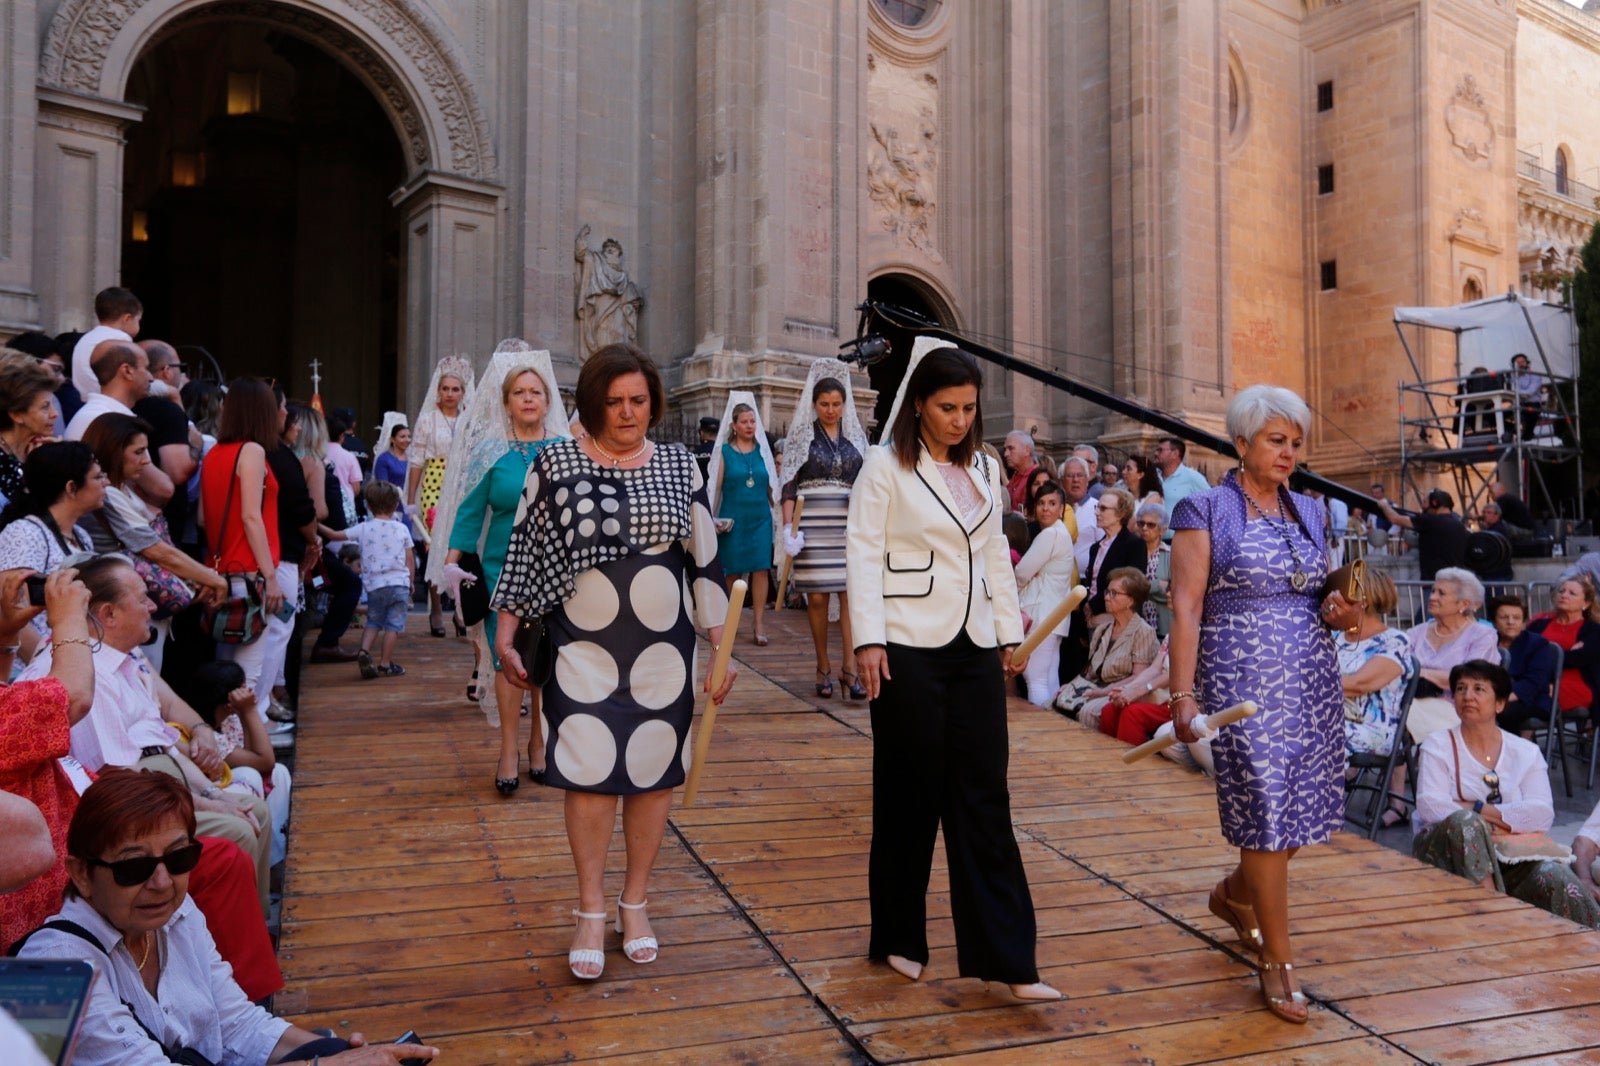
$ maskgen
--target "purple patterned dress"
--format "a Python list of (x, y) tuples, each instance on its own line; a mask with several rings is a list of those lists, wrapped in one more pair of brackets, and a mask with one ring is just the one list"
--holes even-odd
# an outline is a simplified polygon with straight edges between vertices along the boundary
[[(1231, 472), (1218, 488), (1180, 500), (1172, 520), (1173, 529), (1207, 529), (1211, 538), (1211, 563), (1200, 634), (1195, 684), (1203, 711), (1209, 715), (1248, 698), (1257, 702), (1259, 714), (1222, 730), (1213, 743), (1221, 829), (1231, 845), (1250, 850), (1275, 851), (1324, 842), (1342, 825), (1344, 742), (1341, 686), (1333, 641), (1318, 619), (1318, 592), (1328, 572), (1321, 504), (1307, 496), (1279, 490), (1287, 525), (1272, 519), (1247, 520), (1244, 495)], [(1296, 553), (1308, 580), (1303, 592), (1292, 589)]]

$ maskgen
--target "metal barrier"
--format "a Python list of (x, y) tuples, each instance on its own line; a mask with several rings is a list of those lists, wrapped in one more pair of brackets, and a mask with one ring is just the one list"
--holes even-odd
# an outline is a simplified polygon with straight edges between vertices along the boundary
[[(1385, 622), (1403, 630), (1428, 619), (1427, 602), (1433, 582), (1417, 580), (1396, 580), (1397, 600), (1396, 610), (1385, 617)], [(1498, 596), (1517, 595), (1527, 604), (1529, 618), (1553, 611), (1553, 593), (1558, 582), (1544, 581), (1526, 582), (1485, 582), (1485, 604)], [(1481, 608), (1476, 614), (1481, 620), (1492, 621)]]

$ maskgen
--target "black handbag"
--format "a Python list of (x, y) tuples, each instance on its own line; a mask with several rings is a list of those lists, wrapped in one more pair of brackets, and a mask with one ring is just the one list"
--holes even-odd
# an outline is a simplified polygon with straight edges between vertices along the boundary
[(540, 616), (521, 619), (512, 637), (512, 650), (516, 652), (523, 666), (528, 682), (535, 687), (543, 687), (553, 674), (554, 654), (546, 622), (546, 616)]
[(462, 553), (456, 564), (473, 578), (471, 582), (463, 581), (460, 586), (458, 601), (458, 606), (463, 622), (470, 627), (484, 620), (490, 613), (490, 590), (487, 585), (481, 558), (475, 553)]

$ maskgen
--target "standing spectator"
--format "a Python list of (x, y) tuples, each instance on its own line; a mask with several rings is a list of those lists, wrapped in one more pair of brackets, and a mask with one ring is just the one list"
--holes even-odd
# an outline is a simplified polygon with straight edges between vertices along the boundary
[[(1141, 508), (1148, 504), (1162, 505), (1161, 483), (1159, 473), (1153, 462), (1142, 455), (1130, 454), (1121, 468), (1121, 476), (1123, 484), (1135, 501), (1136, 507)], [(1163, 513), (1163, 527), (1167, 523)]]
[[(1119, 489), (1107, 488), (1100, 498), (1097, 517), (1102, 539), (1091, 547), (1089, 564), (1083, 574), (1089, 596), (1083, 607), (1083, 612), (1090, 626), (1097, 626), (1104, 622), (1108, 613), (1106, 598), (1108, 587), (1105, 576), (1120, 568), (1132, 568), (1143, 574), (1147, 566), (1147, 551), (1141, 537), (1131, 529), (1134, 508), (1128, 493)], [(1147, 589), (1140, 599), (1141, 604), (1148, 593)]]
[(347, 489), (351, 500), (355, 502), (355, 518), (359, 518), (362, 510), (361, 501), (361, 491), (364, 478), (361, 462), (357, 456), (345, 448), (342, 442), (348, 437), (349, 423), (336, 410), (326, 418), (328, 442), (326, 446), (326, 458), (339, 482)]
[(715, 449), (715, 443), (720, 427), (719, 419), (708, 416), (700, 418), (698, 426), (698, 440), (693, 450), (696, 461), (700, 466), (703, 478), (709, 476), (709, 463)]
[(1416, 530), (1419, 569), (1422, 581), (1432, 581), (1441, 570), (1451, 568), (1459, 569), (1465, 567), (1470, 532), (1460, 517), (1453, 512), (1454, 500), (1450, 493), (1442, 489), (1433, 489), (1427, 495), (1425, 512), (1418, 514), (1401, 512), (1383, 497), (1378, 500), (1384, 516), (1394, 527)]
[[(1033, 508), (1041, 528), (1015, 567), (1020, 607), (1030, 624), (1040, 624), (1069, 593), (1076, 575), (1072, 538), (1061, 519), (1065, 509), (1065, 494), (1059, 485), (1047, 480), (1034, 496)], [(1025, 665), (1023, 672), (1029, 702), (1040, 707), (1047, 706), (1058, 687), (1060, 642), (1070, 631), (1073, 621), (1066, 619), (1038, 646)]]
[(374, 459), (374, 453), (356, 433), (354, 427), (358, 424), (355, 409), (348, 407), (333, 408), (332, 414), (345, 426), (345, 432), (333, 438), (345, 451), (356, 459), (364, 477), (370, 475)]
[(1185, 463), (1187, 444), (1180, 438), (1169, 436), (1158, 439), (1153, 455), (1154, 461), (1160, 476), (1160, 488), (1169, 528), (1176, 505), (1183, 499), (1191, 495), (1208, 490), (1210, 486), (1203, 474)]
[(1039, 465), (1035, 459), (1035, 446), (1032, 436), (1026, 431), (1018, 429), (1007, 433), (1002, 449), (1002, 459), (1008, 474), (1007, 488), (1012, 511), (1023, 511), (1026, 500), (1026, 492), (1033, 472)]
[[(1076, 572), (1074, 584), (1088, 573), (1090, 551), (1103, 533), (1098, 524), (1098, 504), (1088, 495), (1092, 469), (1082, 457), (1073, 454), (1063, 462), (1061, 484), (1066, 496), (1062, 522), (1073, 537)], [(1079, 675), (1088, 659), (1090, 631), (1079, 612), (1074, 615), (1071, 629), (1061, 643), (1058, 679), (1062, 684)]]
[(78, 337), (72, 348), (70, 378), (72, 384), (84, 402), (102, 390), (102, 384), (92, 366), (93, 354), (98, 345), (106, 341), (132, 342), (139, 332), (143, 309), (142, 304), (134, 294), (125, 288), (111, 287), (98, 292), (94, 301), (94, 311), (98, 325)]
[(1489, 484), (1488, 491), (1495, 503), (1499, 505), (1505, 519), (1510, 525), (1531, 531), (1537, 527), (1537, 521), (1526, 503), (1518, 496), (1510, 491), (1502, 481), (1496, 480)]
[(191, 518), (188, 484), (198, 469), (203, 446), (201, 436), (180, 402), (181, 390), (187, 382), (185, 367), (175, 350), (163, 340), (147, 340), (139, 343), (147, 354), (152, 381), (151, 393), (133, 404), (133, 413), (150, 426), (149, 450), (151, 459), (173, 484), (174, 490), (162, 510), (168, 530), (175, 540), (181, 536)]
[(56, 348), (54, 359), (49, 360), (62, 379), (55, 392), (62, 419), (56, 435), (64, 434), (65, 426), (82, 406), (84, 399), (72, 380), (70, 369), (73, 351), (82, 334), (77, 332), (65, 332), (54, 337)]
[(1089, 472), (1089, 481), (1088, 496), (1097, 502), (1106, 487), (1101, 481), (1098, 451), (1094, 446), (1086, 444), (1080, 444), (1073, 447), (1072, 455), (1082, 459), (1087, 465)]
[(101, 388), (87, 398), (84, 404), (69, 422), (66, 429), (66, 437), (70, 440), (79, 440), (94, 419), (105, 413), (133, 415), (133, 405), (148, 395), (153, 379), (150, 373), (148, 355), (142, 348), (130, 342), (106, 341), (95, 347), (90, 362)]
[[(326, 424), (321, 415), (307, 404), (291, 403), (285, 436), (299, 459), (318, 519), (317, 545), (355, 524), (355, 509), (348, 486), (338, 478), (327, 456), (328, 440)], [(317, 559), (302, 566), (303, 583), (318, 569), (325, 580), (329, 599), (317, 639), (309, 656), (310, 663), (346, 663), (356, 661), (358, 652), (342, 647), (339, 642), (352, 621), (361, 596), (361, 579), (333, 552), (319, 552)], [(287, 660), (298, 664), (301, 641), (292, 639)], [(305, 624), (302, 616), (297, 623), (297, 631)]]
[[(379, 435), (376, 447), (376, 456), (372, 464), (372, 478), (394, 484), (404, 495), (408, 470), (407, 452), (411, 442), (411, 433), (401, 412), (387, 412), (382, 430)], [(403, 507), (399, 518), (416, 543), (420, 536), (410, 514)]]
[(7, 501), (20, 500), (26, 493), (22, 464), (37, 441), (51, 436), (54, 427), (55, 413), (52, 392), (56, 382), (53, 372), (35, 359), (15, 351), (0, 352), (0, 493)]
[(1373, 527), (1379, 530), (1387, 531), (1392, 528), (1392, 523), (1382, 515), (1381, 508), (1386, 497), (1385, 486), (1381, 483), (1373, 483), (1370, 487), (1370, 494), (1374, 500), (1378, 501), (1380, 505), (1380, 512), (1368, 516)]

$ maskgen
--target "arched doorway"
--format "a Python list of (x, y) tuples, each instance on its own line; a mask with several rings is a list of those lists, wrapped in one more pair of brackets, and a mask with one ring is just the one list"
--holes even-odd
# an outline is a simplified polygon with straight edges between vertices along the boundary
[(318, 362), (325, 403), (358, 408), (361, 424), (374, 423), (398, 399), (400, 214), (389, 199), (405, 178), (405, 156), (393, 126), (369, 89), (339, 60), (319, 46), (266, 23), (227, 19), (190, 25), (160, 37), (141, 52), (128, 80), (127, 99), (146, 108), (143, 120), (129, 128), (125, 153), (121, 276), (145, 303), (144, 333), (211, 352), (225, 375), (258, 374), (282, 380), (294, 395), (310, 395), (312, 359)]
[[(871, 384), (878, 394), (874, 414), (880, 435), (887, 428), (883, 425), (907, 368), (915, 337), (913, 333), (881, 318), (876, 318), (869, 327), (872, 332), (885, 336), (891, 344), (891, 356), (867, 368)], [(890, 273), (871, 279), (868, 283), (868, 299), (902, 307), (948, 328), (955, 328), (956, 324), (944, 302), (934, 295), (924, 283), (909, 275)]]

